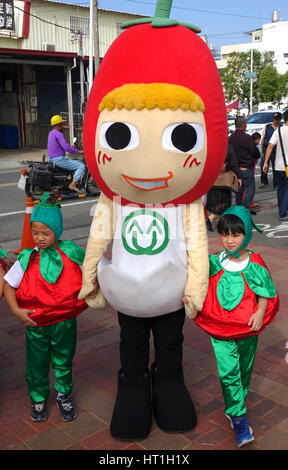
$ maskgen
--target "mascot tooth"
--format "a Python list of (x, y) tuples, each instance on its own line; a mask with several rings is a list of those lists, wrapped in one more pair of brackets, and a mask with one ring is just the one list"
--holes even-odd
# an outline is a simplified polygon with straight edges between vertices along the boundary
[[(169, 18), (172, 0), (158, 0), (154, 18), (146, 18), (125, 24), (125, 30), (114, 42), (105, 56), (95, 78), (86, 109), (84, 125), (84, 147), (89, 169), (102, 192), (92, 222), (83, 269), (83, 285), (78, 298), (85, 298), (91, 307), (103, 308), (108, 301), (118, 313), (120, 329), (120, 348), (121, 368), (118, 373), (118, 391), (111, 423), (111, 434), (119, 440), (144, 439), (150, 432), (153, 411), (159, 427), (167, 432), (186, 432), (196, 425), (196, 416), (192, 400), (184, 383), (182, 360), (183, 328), (185, 317), (193, 318), (202, 307), (208, 287), (208, 251), (205, 221), (201, 197), (211, 186), (222, 168), (226, 153), (227, 131), (225, 102), (221, 83), (214, 59), (204, 41), (197, 36), (198, 28)], [(155, 359), (149, 370), (149, 343), (150, 331), (154, 335)], [(95, 300), (88, 297), (95, 285), (95, 280), (100, 286)], [(112, 259), (108, 259), (103, 255), (112, 243)]]

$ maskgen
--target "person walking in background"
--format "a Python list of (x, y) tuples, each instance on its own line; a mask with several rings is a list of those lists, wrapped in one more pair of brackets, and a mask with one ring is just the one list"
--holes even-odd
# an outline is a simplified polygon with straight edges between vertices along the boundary
[[(268, 174), (263, 171), (263, 167), (265, 159), (265, 154), (267, 150), (268, 145), (273, 134), (276, 129), (280, 126), (282, 126), (281, 122), (282, 116), (281, 112), (277, 112), (273, 114), (273, 119), (272, 123), (266, 124), (262, 131), (260, 145), (262, 147), (263, 155), (261, 158), (261, 183), (257, 188), (263, 188), (269, 184), (268, 179)], [(274, 190), (276, 187), (275, 164), (276, 152), (276, 145), (272, 150), (271, 156), (269, 162), (269, 164), (271, 160), (273, 175), (273, 184)]]
[(66, 152), (69, 152), (73, 154), (78, 154), (81, 152), (79, 150), (69, 145), (65, 139), (63, 132), (63, 124), (65, 124), (62, 118), (58, 115), (54, 115), (51, 119), (51, 125), (53, 126), (53, 130), (49, 132), (48, 139), (48, 160), (53, 162), (53, 163), (61, 168), (71, 170), (75, 170), (73, 177), (73, 180), (69, 186), (69, 190), (70, 189), (77, 192), (81, 192), (77, 187), (77, 183), (81, 177), (85, 169), (84, 163), (78, 160), (74, 160), (70, 159), (66, 156)]
[(261, 158), (261, 160), (264, 156), (261, 145), (260, 144), (261, 138), (261, 134), (258, 132), (254, 132), (251, 136), (259, 152)]
[[(208, 217), (206, 217), (206, 224), (208, 231), (213, 231), (213, 221), (219, 217), (227, 208), (231, 206), (232, 202), (232, 190), (227, 188), (221, 188), (216, 186), (212, 186), (212, 188), (208, 191), (205, 205), (205, 209), (209, 211), (210, 213)], [(228, 142), (228, 147), (225, 161), (224, 166), (226, 171), (232, 170), (236, 174), (240, 187), (242, 183), (241, 179), (241, 173), (239, 167), (234, 149), (231, 143)]]
[(283, 114), (284, 126), (278, 128), (273, 134), (269, 142), (267, 150), (265, 155), (265, 159), (263, 167), (263, 170), (267, 175), (269, 167), (269, 159), (271, 158), (273, 150), (276, 146), (275, 167), (275, 174), (277, 191), (277, 195), (279, 214), (279, 221), (288, 221), (288, 109)]
[(236, 194), (236, 204), (245, 206), (248, 209), (250, 209), (250, 205), (253, 200), (255, 193), (255, 182), (254, 169), (256, 161), (260, 158), (260, 154), (251, 136), (245, 133), (247, 125), (246, 118), (238, 115), (235, 120), (235, 131), (229, 138), (230, 143), (232, 144), (236, 154), (238, 165), (239, 165), (242, 184), (241, 186)]
[(73, 242), (66, 240), (59, 240), (63, 230), (63, 221), (61, 212), (58, 204), (54, 202), (49, 202), (50, 194), (44, 193), (39, 204), (34, 209), (31, 216), (31, 226), (33, 239), (36, 247), (34, 249), (26, 248), (19, 254), (18, 259), (4, 277), (5, 282), (4, 289), (5, 299), (13, 314), (26, 326), (26, 379), (31, 403), (31, 419), (36, 422), (47, 420), (47, 400), (50, 392), (49, 381), (49, 370), (51, 362), (56, 378), (55, 389), (57, 393), (56, 402), (64, 421), (71, 421), (77, 417), (77, 412), (70, 394), (73, 388), (72, 373), (72, 361), (74, 356), (76, 344), (76, 316), (87, 308), (86, 302), (77, 299), (82, 282), (82, 274), (81, 267), (84, 257), (84, 250)]
[(208, 293), (202, 309), (194, 319), (196, 324), (209, 334), (216, 358), (219, 377), (222, 389), (225, 406), (225, 415), (230, 421), (231, 426), (234, 430), (237, 444), (240, 447), (254, 440), (253, 431), (250, 426), (246, 414), (246, 405), (245, 401), (248, 394), (249, 388), (257, 346), (258, 336), (274, 318), (279, 308), (279, 298), (265, 262), (260, 255), (250, 251), (247, 247), (252, 237), (252, 228), (262, 231), (253, 221), (250, 212), (242, 206), (234, 206), (227, 209), (220, 218), (217, 228), (224, 249), (219, 253), (209, 255), (210, 268)]

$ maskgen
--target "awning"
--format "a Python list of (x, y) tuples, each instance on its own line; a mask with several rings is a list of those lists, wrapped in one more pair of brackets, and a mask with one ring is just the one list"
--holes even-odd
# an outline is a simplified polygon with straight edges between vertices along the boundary
[(226, 108), (227, 110), (231, 109), (235, 109), (238, 110), (240, 101), (240, 99), (236, 99), (236, 100), (229, 104), (226, 104)]
[(20, 49), (4, 48), (0, 48), (0, 63), (28, 64), (43, 65), (66, 66), (74, 62), (77, 57), (77, 53), (70, 53), (50, 51), (41, 51)]

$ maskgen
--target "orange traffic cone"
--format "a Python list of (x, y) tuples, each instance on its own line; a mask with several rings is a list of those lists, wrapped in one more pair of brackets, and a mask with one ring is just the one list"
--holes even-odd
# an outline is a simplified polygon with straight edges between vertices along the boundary
[(27, 197), (26, 200), (26, 209), (24, 217), (24, 221), (22, 235), (21, 248), (17, 250), (14, 250), (14, 253), (19, 253), (25, 248), (33, 248), (35, 247), (35, 243), (33, 240), (30, 221), (31, 214), (34, 206), (32, 197)]

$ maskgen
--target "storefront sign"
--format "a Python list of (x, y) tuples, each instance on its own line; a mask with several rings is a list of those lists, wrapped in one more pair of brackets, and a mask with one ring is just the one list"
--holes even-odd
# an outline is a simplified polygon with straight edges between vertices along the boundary
[(0, 30), (4, 30), (13, 31), (15, 30), (14, 17), (14, 7), (13, 0), (0, 0)]

